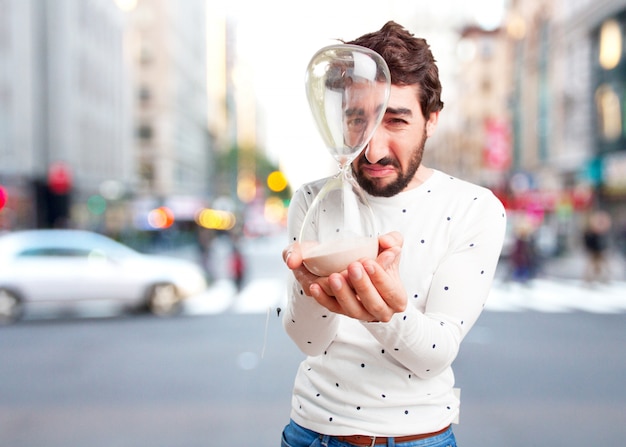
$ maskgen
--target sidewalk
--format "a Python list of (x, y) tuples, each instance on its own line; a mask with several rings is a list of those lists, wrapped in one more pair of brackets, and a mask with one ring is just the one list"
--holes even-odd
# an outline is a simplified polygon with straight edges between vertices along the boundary
[[(583, 279), (587, 261), (585, 255), (582, 251), (576, 251), (563, 256), (551, 258), (544, 260), (540, 270), (540, 276), (553, 278), (576, 279)], [(609, 253), (611, 277), (612, 280), (621, 281), (626, 281), (626, 262), (623, 257), (618, 253)]]

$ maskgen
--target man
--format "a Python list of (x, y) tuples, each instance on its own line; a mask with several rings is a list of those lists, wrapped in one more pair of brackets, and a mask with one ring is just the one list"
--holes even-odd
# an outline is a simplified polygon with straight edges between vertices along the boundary
[[(456, 445), (451, 425), (459, 415), (459, 400), (451, 367), (463, 339), (482, 312), (492, 282), (503, 241), (506, 221), (503, 206), (489, 190), (446, 175), (421, 164), (426, 139), (433, 135), (443, 106), (438, 70), (427, 42), (414, 36), (398, 24), (390, 21), (379, 30), (347, 43), (370, 48), (384, 57), (391, 73), (391, 91), (384, 117), (367, 146), (352, 164), (354, 176), (367, 194), (380, 230), (378, 258), (354, 262), (344, 271), (325, 277), (314, 276), (304, 267), (299, 245), (294, 242), (283, 251), (284, 260), (293, 273), (283, 322), (287, 333), (306, 355), (295, 378), (290, 423), (283, 432), (282, 445), (291, 447), (310, 446), (393, 445), (403, 447), (425, 445), (433, 447)], [(289, 235), (295, 241), (307, 209), (323, 185), (324, 179), (303, 186), (294, 194), (289, 213)]]

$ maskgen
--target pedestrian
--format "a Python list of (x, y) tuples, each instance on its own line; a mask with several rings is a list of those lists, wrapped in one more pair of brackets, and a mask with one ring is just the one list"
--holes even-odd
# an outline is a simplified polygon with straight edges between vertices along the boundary
[(515, 227), (515, 238), (512, 250), (510, 255), (511, 271), (511, 279), (522, 284), (526, 284), (536, 276), (539, 262), (534, 235), (534, 230), (533, 225), (528, 219), (524, 219)]
[(596, 282), (607, 282), (610, 278), (610, 269), (608, 260), (609, 234), (611, 226), (611, 219), (609, 214), (605, 211), (594, 211), (589, 217), (586, 227), (583, 233), (583, 242), (587, 260), (584, 275), (584, 279), (588, 284), (592, 284)]
[(230, 267), (231, 277), (236, 287), (237, 291), (241, 291), (243, 286), (244, 277), (245, 269), (245, 261), (242, 253), (239, 247), (237, 241), (233, 243), (232, 251), (230, 257)]
[(384, 118), (366, 147), (352, 163), (352, 171), (374, 211), (379, 229), (379, 254), (376, 260), (366, 259), (351, 263), (345, 271), (321, 278), (310, 273), (303, 264), (297, 237), (308, 207), (327, 179), (307, 183), (294, 193), (289, 210), (288, 227), (291, 244), (283, 250), (283, 259), (293, 274), (289, 276), (288, 302), (282, 319), (286, 332), (306, 356), (296, 374), (290, 419), (282, 434), (282, 446), (296, 447), (311, 446), (395, 445), (400, 446), (456, 446), (451, 424), (458, 420), (460, 403), (451, 366), (459, 350), (460, 344), (483, 310), (496, 270), (507, 222), (502, 203), (488, 190), (421, 164), (426, 140), (434, 134), (443, 105), (438, 69), (428, 43), (394, 22), (388, 22), (379, 30), (345, 43), (371, 48), (384, 58), (391, 72), (391, 91)]

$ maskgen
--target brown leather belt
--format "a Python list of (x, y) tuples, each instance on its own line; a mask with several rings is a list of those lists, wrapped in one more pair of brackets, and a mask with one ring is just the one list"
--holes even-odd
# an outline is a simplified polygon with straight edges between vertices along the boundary
[[(334, 436), (332, 437), (340, 441), (359, 446), (371, 446), (387, 444), (388, 438), (386, 437), (371, 436), (365, 435), (351, 435), (349, 436)], [(438, 431), (429, 433), (396, 437), (394, 437), (394, 441), (396, 444), (424, 439), (439, 435), (448, 430), (450, 426), (447, 426)]]

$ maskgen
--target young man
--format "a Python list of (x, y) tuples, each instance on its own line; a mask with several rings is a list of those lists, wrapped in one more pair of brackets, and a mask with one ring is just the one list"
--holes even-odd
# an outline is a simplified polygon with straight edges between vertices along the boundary
[[(378, 220), (380, 234), (378, 259), (353, 262), (346, 271), (319, 278), (304, 268), (299, 244), (294, 242), (283, 251), (284, 260), (293, 273), (283, 323), (287, 333), (306, 355), (295, 378), (290, 422), (283, 432), (283, 447), (372, 445), (407, 446), (456, 446), (451, 427), (459, 415), (459, 399), (451, 366), (462, 340), (481, 314), (490, 289), (503, 241), (506, 220), (503, 206), (490, 191), (421, 165), (425, 142), (434, 133), (443, 104), (437, 66), (426, 41), (415, 37), (398, 24), (389, 21), (382, 29), (347, 43), (370, 48), (383, 56), (391, 72), (391, 92), (384, 118), (365, 149), (352, 164), (353, 174), (365, 192)], [(326, 180), (322, 179), (304, 186), (295, 193), (289, 212), (289, 235), (295, 241), (307, 209)]]

